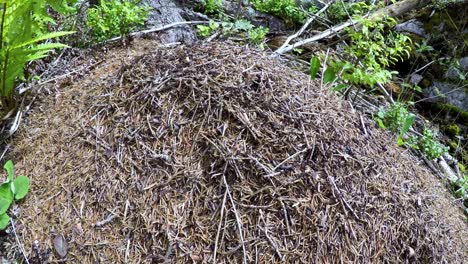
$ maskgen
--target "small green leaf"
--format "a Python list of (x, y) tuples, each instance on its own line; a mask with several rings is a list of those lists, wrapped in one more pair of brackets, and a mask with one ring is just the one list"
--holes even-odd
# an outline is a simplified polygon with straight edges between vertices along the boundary
[(310, 65), (310, 75), (311, 79), (315, 79), (318, 72), (320, 68), (320, 59), (319, 61), (318, 57), (315, 56), (311, 58)]
[(13, 193), (11, 192), (10, 183), (2, 183), (4, 184), (0, 185), (0, 214), (5, 214), (8, 209), (13, 201)]
[(406, 117), (403, 125), (401, 129), (400, 130), (400, 135), (402, 135), (406, 133), (410, 128), (414, 122), (415, 120), (415, 115), (413, 114), (411, 114)]
[(0, 214), (0, 230), (5, 230), (8, 225), (10, 221), (10, 217), (5, 213), (4, 214)]
[(14, 173), (14, 166), (12, 161), (10, 160), (9, 160), (5, 163), (4, 168), (7, 172), (8, 176), (8, 181), (13, 181)]
[(376, 119), (376, 121), (379, 127), (385, 129), (386, 127), (382, 120), (380, 119)]
[(29, 178), (25, 176), (18, 176), (13, 182), (16, 191), (15, 192), (15, 199), (18, 200), (19, 200), (25, 197), (27, 194), (29, 190), (30, 182)]
[(337, 86), (333, 88), (333, 91), (338, 92), (340, 92), (348, 88), (348, 85), (341, 83), (343, 84), (338, 84)]
[(335, 71), (331, 68), (327, 68), (324, 73), (323, 80), (324, 83), (329, 83), (333, 82), (336, 78), (336, 76)]
[(404, 145), (404, 141), (402, 135), (400, 134), (397, 139), (397, 145), (399, 146), (403, 146)]

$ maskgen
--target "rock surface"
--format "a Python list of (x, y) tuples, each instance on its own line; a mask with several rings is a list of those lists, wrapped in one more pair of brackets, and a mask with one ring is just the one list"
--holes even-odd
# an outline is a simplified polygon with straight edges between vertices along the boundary
[[(151, 9), (147, 24), (148, 27), (159, 27), (173, 23), (186, 21), (183, 17), (184, 10), (180, 7), (172, 0), (144, 0), (143, 3), (147, 4)], [(176, 42), (191, 43), (197, 39), (195, 30), (190, 26), (181, 26), (166, 30), (159, 35), (160, 41), (163, 43), (172, 43)]]
[(434, 82), (432, 86), (425, 90), (425, 95), (429, 98), (431, 102), (447, 103), (457, 107), (464, 111), (468, 111), (468, 96), (465, 90), (458, 85), (449, 83), (438, 82)]

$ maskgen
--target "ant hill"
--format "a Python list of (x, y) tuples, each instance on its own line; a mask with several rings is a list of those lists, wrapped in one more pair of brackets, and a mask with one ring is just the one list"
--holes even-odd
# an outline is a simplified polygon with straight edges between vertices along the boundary
[[(12, 154), (21, 173), (31, 177), (31, 192), (20, 207), (16, 222), (16, 230), (30, 262), (65, 261), (72, 263), (332, 263), (338, 262), (375, 263), (385, 262), (461, 263), (467, 260), (468, 229), (462, 211), (451, 203), (451, 197), (439, 179), (406, 150), (397, 147), (392, 135), (378, 128), (373, 121), (363, 116), (347, 102), (340, 99), (302, 73), (292, 70), (266, 53), (225, 43), (165, 46), (149, 40), (137, 40), (127, 48), (113, 48), (73, 59), (62, 69), (70, 74), (54, 83), (43, 84), (42, 90), (53, 94), (39, 94), (33, 109), (13, 140), (15, 147)], [(12, 235), (4, 239), (0, 249), (13, 260), (23, 256)]]

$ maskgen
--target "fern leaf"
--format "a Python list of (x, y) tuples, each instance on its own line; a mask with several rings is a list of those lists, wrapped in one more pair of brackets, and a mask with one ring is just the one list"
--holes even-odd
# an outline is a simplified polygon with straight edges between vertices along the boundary
[(32, 39), (28, 41), (22, 43), (12, 47), (11, 49), (14, 49), (28, 46), (29, 45), (37, 43), (45, 40), (59, 37), (75, 33), (74, 31), (62, 31), (58, 32), (54, 32), (48, 33)]

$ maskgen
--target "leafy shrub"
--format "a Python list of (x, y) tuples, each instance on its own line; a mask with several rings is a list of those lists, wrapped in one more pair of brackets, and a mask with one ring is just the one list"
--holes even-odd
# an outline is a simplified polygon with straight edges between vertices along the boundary
[(399, 133), (397, 145), (405, 145), (410, 148), (414, 149), (421, 150), (426, 157), (431, 160), (439, 157), (448, 151), (448, 147), (445, 146), (437, 141), (433, 132), (429, 129), (424, 129), (421, 137), (413, 136), (409, 137), (405, 143), (403, 140), (403, 135), (408, 132), (415, 120), (415, 115), (409, 112), (407, 108), (401, 103), (397, 102), (389, 108), (385, 110), (380, 110), (375, 120), (381, 128), (385, 128)]
[(0, 12), (2, 29), (0, 33), (0, 91), (1, 103), (4, 110), (9, 110), (15, 106), (15, 102), (13, 98), (13, 91), (17, 80), (24, 80), (24, 68), (27, 63), (44, 57), (53, 49), (66, 47), (66, 45), (54, 43), (41, 44), (43, 41), (72, 33), (74, 32), (58, 32), (48, 33), (48, 24), (55, 21), (47, 15), (47, 5), (59, 11), (65, 10), (69, 1), (45, 0), (9, 0), (0, 5)]
[(305, 18), (307, 17), (307, 13), (303, 10), (297, 5), (295, 0), (252, 0), (252, 5), (253, 3), (254, 8), (262, 12), (268, 13), (274, 15), (283, 19), (287, 22), (291, 24), (296, 23), (300, 23), (304, 22)]
[(396, 25), (396, 21), (391, 18), (387, 18), (381, 21), (376, 21), (364, 19), (360, 20), (360, 29), (356, 31), (352, 29), (348, 29), (348, 33), (350, 38), (350, 44), (346, 47), (345, 52), (349, 56), (349, 60), (338, 60), (330, 64), (336, 71), (341, 73), (341, 78), (352, 84), (359, 85), (364, 85), (372, 87), (377, 83), (384, 84), (389, 82), (394, 74), (399, 73), (385, 69), (399, 60), (404, 60), (403, 56), (410, 57), (411, 45), (411, 39), (405, 35), (392, 32), (387, 32), (386, 28)]
[(248, 38), (250, 42), (263, 48), (263, 42), (269, 30), (263, 27), (256, 27), (246, 20), (238, 20), (233, 23), (231, 22), (222, 22), (220, 23), (212, 21), (207, 25), (197, 25), (198, 34), (202, 37), (208, 37), (214, 34), (218, 29), (222, 35), (227, 36), (234, 34), (241, 34), (241, 35), (246, 33)]
[(347, 20), (351, 17), (360, 16), (364, 15), (370, 11), (383, 6), (383, 1), (377, 1), (377, 4), (371, 4), (370, 2), (374, 3), (374, 1), (364, 1), (352, 2), (336, 1), (332, 4), (331, 4), (327, 11), (328, 18), (334, 22), (339, 23), (337, 22), (342, 22)]
[(94, 39), (99, 42), (114, 37), (127, 35), (139, 26), (144, 25), (144, 22), (147, 20), (149, 8), (145, 7), (139, 6), (140, 0), (132, 0), (128, 1), (116, 0), (101, 0), (100, 5), (89, 9), (87, 16), (87, 25), (91, 30), (91, 34)]
[(14, 167), (13, 163), (10, 159), (4, 166), (4, 168), (7, 172), (7, 181), (0, 185), (0, 230), (4, 230), (7, 226), (10, 221), (10, 217), (8, 216), (7, 212), (12, 203), (16, 200), (17, 201), (22, 199), (26, 196), (29, 191), (30, 180), (25, 176), (21, 176), (15, 177), (14, 172)]

